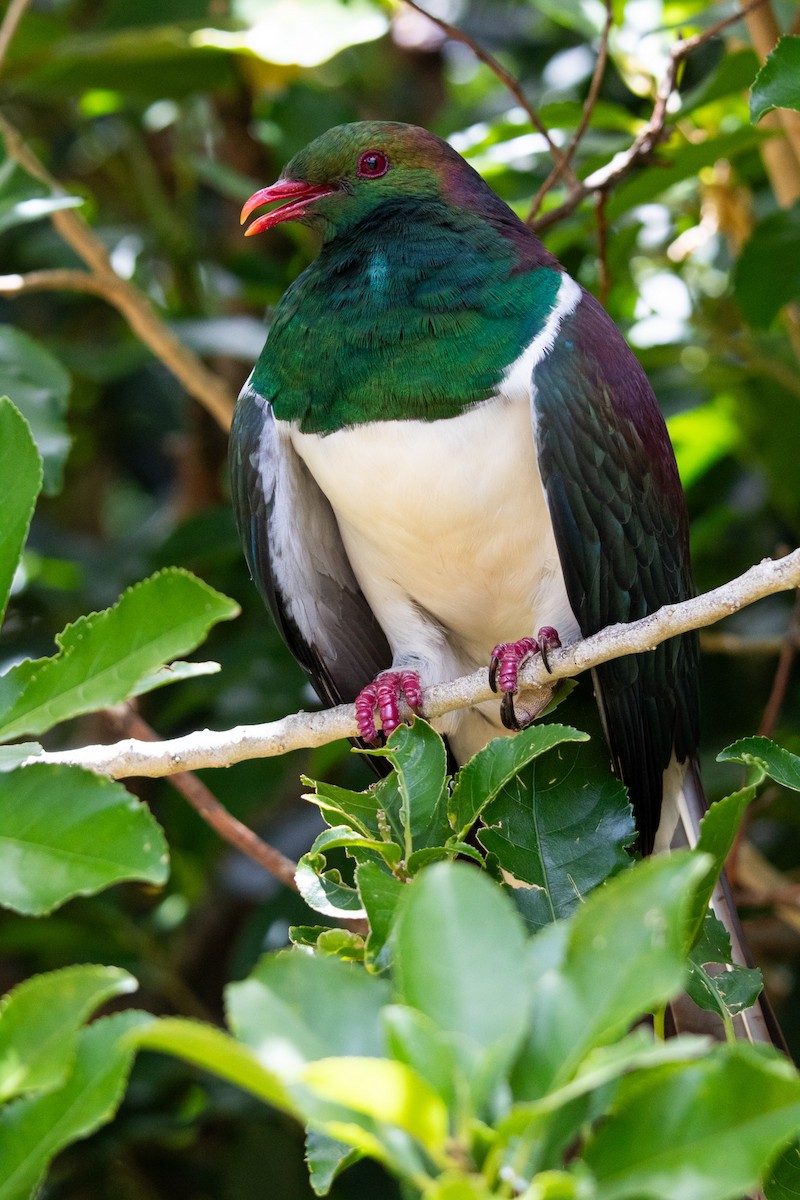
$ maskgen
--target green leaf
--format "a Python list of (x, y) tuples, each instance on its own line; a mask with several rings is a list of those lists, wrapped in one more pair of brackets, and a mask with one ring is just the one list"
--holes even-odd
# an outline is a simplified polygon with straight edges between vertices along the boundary
[(466, 1093), (467, 1078), (449, 1036), (438, 1028), (432, 1020), (423, 1013), (411, 1007), (399, 1004), (386, 1006), (381, 1013), (390, 1056), (397, 1061), (405, 1063), (416, 1071), (438, 1094), (451, 1112), (456, 1113)]
[(382, 798), (387, 790), (387, 782), (391, 791), (398, 790), (400, 799), (399, 818), (403, 837), (401, 843), (407, 859), (415, 849), (441, 845), (451, 833), (446, 812), (447, 792), (447, 756), (442, 738), (429, 724), (417, 717), (410, 725), (401, 724), (391, 734), (385, 748), (364, 753), (387, 758), (395, 769), (395, 775), (377, 786), (376, 790)]
[(440, 863), (423, 872), (407, 890), (398, 915), (395, 933), (395, 973), (399, 995), (404, 1001), (426, 1015), (441, 1030), (454, 1036), (466, 1061), (472, 1065), (472, 1078), (477, 1096), (512, 1059), (526, 1030), (530, 998), (530, 981), (526, 973), (525, 939), (522, 924), (509, 898), (484, 873), (460, 863)]
[(309, 1129), (306, 1138), (306, 1158), (311, 1186), (316, 1195), (327, 1195), (334, 1181), (340, 1173), (363, 1156), (361, 1152), (315, 1129)]
[(530, 967), (536, 982), (528, 1039), (515, 1072), (514, 1089), (518, 1099), (540, 1099), (548, 1090), (569, 1082), (587, 1053), (618, 1038), (640, 1016), (665, 1003), (680, 990), (686, 974), (684, 924), (693, 889), (709, 865), (705, 856), (676, 854), (668, 858), (649, 859), (620, 874), (593, 892), (568, 922), (547, 927), (530, 941)]
[(800, 1143), (795, 1139), (791, 1144), (782, 1150), (770, 1168), (763, 1182), (763, 1189), (766, 1200), (798, 1200), (800, 1196)]
[(761, 970), (732, 964), (730, 938), (722, 922), (709, 909), (703, 924), (701, 937), (693, 947), (689, 957), (689, 974), (686, 991), (699, 1007), (716, 1013), (727, 1023), (736, 1015), (754, 1004), (762, 989), (763, 983)]
[(800, 234), (800, 201), (790, 208), (776, 212), (759, 222), (744, 247), (735, 265), (733, 276), (735, 298), (744, 316), (751, 327), (758, 330), (767, 330), (784, 305), (800, 297), (800, 264), (796, 250)]
[(397, 906), (404, 892), (404, 885), (376, 864), (372, 863), (362, 863), (357, 866), (355, 875), (358, 892), (369, 922), (370, 930), (366, 946), (366, 965), (369, 970), (380, 971), (389, 965), (391, 954), (389, 941)]
[(326, 871), (326, 858), (320, 854), (306, 853), (299, 859), (295, 875), (295, 880), (299, 893), (309, 906), (323, 915), (339, 918), (360, 918), (366, 916), (360, 897), (356, 889), (344, 883), (337, 868)]
[(687, 922), (687, 950), (691, 948), (701, 935), (709, 904), (747, 807), (754, 798), (756, 790), (752, 787), (746, 787), (712, 804), (701, 821), (696, 851), (708, 856), (708, 871), (694, 891)]
[(8, 746), (0, 746), (0, 773), (10, 772), (18, 767), (31, 756), (43, 753), (43, 747), (37, 742), (24, 742)]
[(166, 662), (197, 647), (215, 623), (237, 616), (239, 606), (184, 570), (167, 569), (129, 588), (112, 608), (77, 619), (56, 638), (60, 652), (53, 657), (20, 663), (0, 678), (0, 738), (6, 740), (43, 731), (68, 718), (121, 702), (132, 694), (140, 694), (145, 680), (163, 667)]
[(624, 849), (635, 841), (636, 832), (625, 786), (594, 764), (590, 746), (562, 746), (542, 760), (534, 762), (502, 789), (481, 815), (488, 828), (479, 832), (479, 840), (489, 852), (495, 854), (502, 868), (531, 887), (514, 889), (514, 899), (527, 922), (533, 929), (570, 914), (593, 888), (618, 871), (630, 867), (632, 861)]
[(80, 1034), (74, 1067), (62, 1086), (53, 1091), (22, 1098), (5, 1106), (0, 1112), (0, 1200), (29, 1200), (54, 1156), (67, 1145), (86, 1136), (111, 1119), (119, 1105), (134, 1054), (134, 1046), (129, 1040), (130, 1032), (153, 1020), (146, 1014), (133, 1011), (116, 1014), (96, 1022)]
[(703, 1060), (686, 1065), (636, 1075), (623, 1082), (610, 1113), (586, 1149), (586, 1161), (597, 1177), (597, 1200), (639, 1200), (644, 1196), (660, 1200), (731, 1200), (749, 1192), (778, 1148), (795, 1132), (800, 1122), (800, 1081), (790, 1062), (764, 1048), (741, 1045), (720, 1048)]
[(124, 970), (108, 966), (79, 965), (29, 978), (4, 997), (0, 1006), (0, 1103), (25, 1092), (51, 1090), (64, 1082), (74, 1059), (81, 1026), (97, 1007), (113, 996), (136, 990), (136, 980)]
[(29, 915), (43, 915), (74, 896), (90, 894), (124, 880), (139, 880), (160, 886), (169, 874), (167, 848), (163, 833), (145, 805), (138, 801), (119, 783), (80, 768), (46, 764), (34, 764), (0, 776), (0, 904)]
[(780, 38), (756, 76), (751, 90), (750, 105), (751, 120), (755, 125), (770, 109), (781, 108), (800, 111), (800, 36), (787, 35)]
[(460, 770), (452, 791), (449, 808), (450, 822), (458, 837), (465, 837), (483, 809), (519, 771), (541, 754), (564, 742), (588, 740), (588, 735), (570, 727), (554, 724), (550, 725), (534, 725), (512, 737), (503, 737), (495, 739), (479, 752)]
[(162, 1018), (153, 1021), (134, 1034), (131, 1043), (140, 1049), (148, 1049), (170, 1054), (205, 1070), (291, 1115), (299, 1116), (299, 1109), (278, 1075), (265, 1066), (254, 1051), (213, 1026), (196, 1021), (180, 1018)]
[(0, 524), (0, 624), (4, 616), (14, 576), (22, 554), (35, 504), (42, 482), (42, 463), (26, 421), (7, 397), (0, 397), (0, 510), (2, 517)]
[(440, 1155), (444, 1150), (448, 1132), (448, 1112), (443, 1101), (424, 1079), (404, 1063), (380, 1058), (362, 1058), (350, 1056), (346, 1058), (330, 1057), (307, 1063), (300, 1072), (300, 1077), (316, 1097), (368, 1117), (374, 1122), (402, 1130), (432, 1154)]
[(9, 395), (28, 423), (43, 463), (44, 491), (52, 495), (60, 489), (64, 462), (70, 445), (65, 419), (71, 384), (70, 377), (58, 361), (46, 348), (23, 332), (9, 325), (0, 325), (0, 395)]
[(722, 751), (716, 758), (721, 762), (732, 761), (756, 768), (758, 776), (753, 782), (758, 785), (766, 774), (776, 782), (795, 791), (800, 791), (800, 757), (777, 745), (767, 738), (760, 736), (752, 736), (737, 741)]
[(236, 1036), (254, 1050), (260, 1062), (285, 1078), (294, 1078), (301, 1063), (334, 1055), (378, 1056), (384, 1052), (379, 1015), (390, 994), (387, 983), (362, 969), (332, 958), (315, 956), (289, 951), (265, 956), (246, 980), (230, 985), (226, 990), (226, 1003), (229, 1023)]

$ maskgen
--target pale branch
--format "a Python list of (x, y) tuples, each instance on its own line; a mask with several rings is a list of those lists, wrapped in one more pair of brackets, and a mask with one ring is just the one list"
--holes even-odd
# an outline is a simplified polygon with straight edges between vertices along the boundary
[[(160, 777), (201, 768), (228, 766), (247, 759), (281, 755), (295, 749), (315, 747), (357, 735), (353, 706), (344, 705), (321, 712), (294, 714), (270, 723), (240, 727), (220, 732), (202, 730), (166, 742), (152, 743), (130, 739), (108, 746), (94, 746), (29, 756), (25, 763), (42, 762), (78, 765), (115, 778), (134, 776)], [(668, 606), (637, 622), (612, 626), (589, 638), (549, 654), (550, 674), (538, 656), (523, 668), (520, 679), (526, 692), (539, 692), (544, 705), (557, 680), (570, 677), (626, 654), (648, 652), (671, 636), (711, 624), (768, 595), (800, 586), (800, 548), (778, 560), (766, 559), (735, 580), (691, 600)], [(424, 692), (424, 716), (434, 720), (448, 713), (493, 699), (485, 669), (456, 680), (431, 687)]]
[[(257, 863), (287, 887), (298, 891), (295, 876), (298, 865), (231, 814), (198, 776), (192, 772), (178, 772), (169, 776), (170, 783), (184, 798), (201, 818), (226, 842)], [(124, 734), (146, 744), (159, 743), (158, 735), (129, 703), (107, 711), (112, 725), (117, 727), (112, 731)]]
[(559, 174), (566, 173), (575, 186), (578, 182), (566, 156), (555, 144), (547, 128), (526, 96), (519, 81), (487, 50), (469, 35), (443, 18), (430, 12), (415, 0), (405, 0), (406, 4), (435, 24), (447, 37), (468, 47), (477, 58), (494, 73), (507, 89), (527, 115), (532, 125), (544, 138), (551, 156), (559, 169)]
[(669, 100), (676, 86), (681, 66), (691, 52), (767, 2), (767, 0), (750, 0), (736, 12), (697, 34), (678, 41), (672, 46), (666, 71), (657, 88), (652, 114), (627, 150), (615, 156), (611, 161), (571, 187), (564, 202), (530, 222), (533, 229), (538, 233), (570, 215), (589, 195), (605, 192), (616, 185), (632, 170), (648, 161), (655, 150), (670, 134), (667, 122)]
[[(84, 262), (89, 269), (84, 278), (81, 271), (40, 271), (27, 276), (5, 276), (4, 294), (12, 295), (49, 286), (97, 293), (118, 309), (132, 330), (151, 351), (175, 376), (187, 391), (226, 429), (230, 426), (235, 399), (225, 381), (211, 370), (186, 346), (181, 342), (158, 315), (150, 301), (138, 288), (115, 272), (107, 249), (79, 214), (71, 209), (62, 209), (49, 214), (53, 226)], [(0, 114), (0, 128), (9, 155), (29, 174), (41, 182), (54, 194), (64, 194), (63, 188), (49, 173), (7, 118)]]

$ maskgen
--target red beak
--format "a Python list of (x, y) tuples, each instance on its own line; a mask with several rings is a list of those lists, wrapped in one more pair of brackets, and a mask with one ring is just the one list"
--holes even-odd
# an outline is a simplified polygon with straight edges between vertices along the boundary
[(303, 216), (308, 206), (314, 201), (331, 194), (338, 189), (332, 184), (313, 184), (302, 181), (279, 179), (276, 183), (253, 194), (243, 207), (240, 220), (242, 225), (255, 209), (263, 205), (282, 200), (289, 202), (255, 220), (245, 231), (245, 236), (252, 236), (283, 222), (297, 219)]

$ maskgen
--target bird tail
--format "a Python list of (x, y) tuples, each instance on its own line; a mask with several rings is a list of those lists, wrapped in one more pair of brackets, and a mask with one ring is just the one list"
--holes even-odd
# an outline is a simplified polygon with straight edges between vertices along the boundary
[[(700, 823), (708, 807), (696, 760), (691, 760), (685, 768), (680, 786), (671, 799), (677, 811), (677, 821), (670, 845), (672, 849), (697, 846)], [(772, 1043), (788, 1054), (784, 1037), (767, 998), (762, 994), (753, 1006), (734, 1017), (734, 1028), (738, 1038), (755, 1043)], [(753, 962), (734, 902), (729, 881), (723, 871), (714, 891), (711, 902), (712, 909), (725, 928), (730, 938), (733, 964), (752, 968)], [(686, 997), (672, 1005), (672, 1020), (676, 1032), (710, 1032), (719, 1036), (721, 1026), (711, 1014), (702, 1012)]]

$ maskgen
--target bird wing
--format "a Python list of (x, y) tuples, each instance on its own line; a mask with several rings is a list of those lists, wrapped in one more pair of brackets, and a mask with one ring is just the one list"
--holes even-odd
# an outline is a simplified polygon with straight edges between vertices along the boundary
[(330, 704), (352, 702), (360, 690), (391, 663), (391, 652), (385, 637), (365, 599), (353, 574), (331, 506), (277, 423), (270, 404), (248, 382), (240, 395), (231, 431), (230, 458), (234, 510), (249, 569), (263, 600), (269, 606), (286, 644), (310, 678), (319, 696)]
[[(688, 543), (688, 521), (672, 448), (655, 398), (642, 368), (605, 311), (585, 292), (575, 309), (563, 319), (552, 348), (533, 369), (532, 406), (539, 463), (570, 603), (584, 637), (616, 622), (629, 622), (693, 594)], [(698, 651), (696, 635), (688, 634), (665, 641), (652, 652), (616, 659), (596, 669), (597, 698), (612, 756), (634, 804), (642, 852), (651, 851), (660, 816), (664, 772), (674, 753), (680, 763), (695, 756), (698, 734)]]

